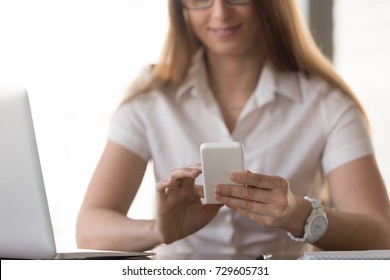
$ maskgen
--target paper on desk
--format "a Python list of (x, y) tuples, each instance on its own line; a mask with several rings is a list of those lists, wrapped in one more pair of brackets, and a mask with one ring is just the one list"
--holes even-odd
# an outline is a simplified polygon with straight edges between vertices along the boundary
[(305, 252), (304, 255), (299, 258), (301, 260), (390, 260), (390, 250), (366, 250), (362, 251), (323, 251)]

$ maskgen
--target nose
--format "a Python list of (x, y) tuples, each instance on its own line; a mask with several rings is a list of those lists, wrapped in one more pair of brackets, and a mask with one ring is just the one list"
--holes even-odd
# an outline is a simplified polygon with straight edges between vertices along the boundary
[(216, 18), (220, 18), (223, 19), (229, 17), (231, 14), (233, 9), (232, 5), (228, 4), (226, 0), (214, 0), (214, 2), (210, 8), (211, 8), (212, 15)]

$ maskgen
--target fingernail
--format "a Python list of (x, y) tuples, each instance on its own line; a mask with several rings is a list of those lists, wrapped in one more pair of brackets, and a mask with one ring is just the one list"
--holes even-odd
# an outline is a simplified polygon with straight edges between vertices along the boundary
[(235, 174), (232, 174), (231, 176), (231, 180), (234, 181), (238, 181), (239, 179), (239, 175)]
[(221, 196), (217, 194), (214, 195), (215, 200), (220, 201), (218, 202), (223, 202), (223, 200), (222, 196)]
[(187, 171), (187, 176), (191, 176), (195, 174), (196, 172), (197, 171), (192, 169)]

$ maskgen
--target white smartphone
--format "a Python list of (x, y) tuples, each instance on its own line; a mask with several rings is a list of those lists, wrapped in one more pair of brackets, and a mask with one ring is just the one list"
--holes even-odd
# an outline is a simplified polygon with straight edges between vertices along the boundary
[(225, 184), (238, 185), (230, 180), (230, 174), (233, 172), (244, 172), (244, 159), (243, 144), (236, 142), (222, 142), (220, 143), (203, 143), (200, 147), (203, 182), (204, 197), (203, 202), (205, 204), (217, 204), (221, 203), (214, 199), (214, 187), (218, 184)]

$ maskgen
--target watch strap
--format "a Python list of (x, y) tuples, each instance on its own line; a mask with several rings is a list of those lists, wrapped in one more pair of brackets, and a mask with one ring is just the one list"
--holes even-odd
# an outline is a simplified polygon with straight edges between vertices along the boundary
[(311, 203), (312, 208), (311, 212), (305, 222), (304, 230), (304, 234), (303, 237), (297, 237), (292, 234), (293, 233), (287, 232), (287, 236), (291, 239), (296, 242), (311, 243), (313, 243), (320, 239), (323, 235), (317, 238), (315, 238), (310, 234), (308, 226), (313, 218), (317, 215), (319, 214), (323, 215), (326, 220), (326, 215), (324, 211), (324, 209), (322, 205), (318, 200), (305, 196), (304, 199), (305, 199)]

